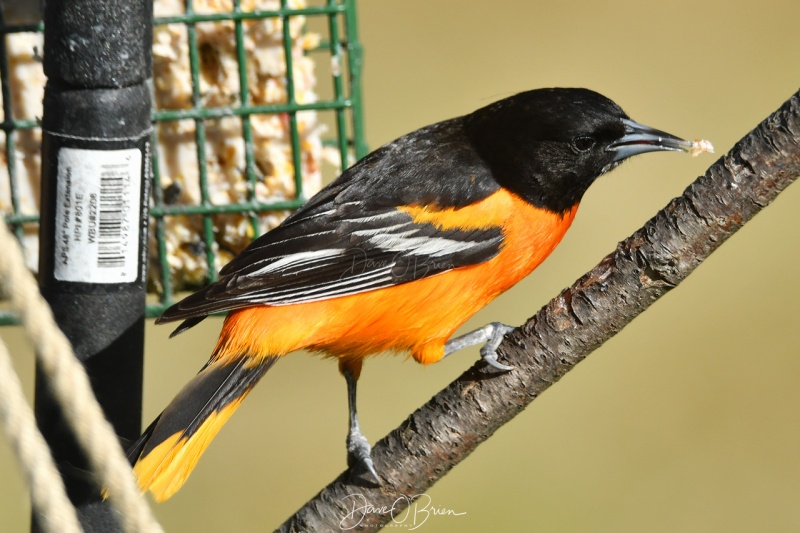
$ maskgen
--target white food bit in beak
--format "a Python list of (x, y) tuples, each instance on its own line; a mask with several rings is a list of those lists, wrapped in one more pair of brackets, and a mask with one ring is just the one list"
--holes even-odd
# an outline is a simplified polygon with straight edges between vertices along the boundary
[(714, 148), (711, 142), (705, 139), (697, 139), (692, 142), (690, 152), (692, 157), (696, 157), (702, 153), (714, 153)]

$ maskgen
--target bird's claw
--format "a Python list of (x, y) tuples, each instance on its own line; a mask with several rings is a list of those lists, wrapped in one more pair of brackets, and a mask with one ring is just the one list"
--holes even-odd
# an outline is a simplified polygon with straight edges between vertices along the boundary
[(516, 328), (497, 322), (489, 324), (492, 328), (491, 336), (481, 348), (480, 351), (481, 358), (488, 364), (498, 370), (503, 371), (512, 371), (515, 367), (500, 363), (497, 359), (496, 351), (506, 335)]
[(501, 371), (512, 371), (515, 367), (501, 363), (497, 360), (496, 356), (493, 352), (492, 354), (484, 355), (482, 353), (482, 359), (489, 365)]
[(365, 473), (369, 474), (379, 486), (383, 484), (375, 468), (371, 456), (371, 448), (366, 438), (359, 430), (349, 432), (347, 440), (347, 463), (352, 475), (358, 476)]

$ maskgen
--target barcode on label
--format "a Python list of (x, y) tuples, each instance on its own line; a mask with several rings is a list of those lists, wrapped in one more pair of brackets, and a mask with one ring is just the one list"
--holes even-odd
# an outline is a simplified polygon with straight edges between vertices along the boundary
[(123, 247), (123, 214), (125, 210), (125, 193), (126, 179), (119, 173), (127, 170), (127, 166), (115, 165), (105, 167), (100, 178), (99, 232), (97, 266), (101, 268), (120, 267), (125, 265), (125, 257)]
[(56, 251), (55, 276), (58, 280), (97, 283), (114, 283), (135, 281), (138, 273), (138, 253), (141, 224), (139, 220), (142, 167), (142, 153), (137, 149), (103, 151), (63, 148), (59, 151), (56, 214)]

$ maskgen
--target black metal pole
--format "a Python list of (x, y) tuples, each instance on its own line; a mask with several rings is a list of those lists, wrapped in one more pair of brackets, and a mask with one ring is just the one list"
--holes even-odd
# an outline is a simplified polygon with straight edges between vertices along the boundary
[[(48, 80), (44, 96), (39, 280), (41, 292), (53, 308), (56, 321), (72, 343), (77, 356), (86, 367), (96, 395), (122, 441), (135, 439), (140, 432), (145, 304), (145, 275), (150, 166), (152, 41), (152, 0), (48, 0), (45, 5), (44, 70)], [(78, 446), (46, 384), (46, 378), (37, 371), (35, 405), (38, 423), (50, 446), (85, 531), (120, 531), (119, 522), (101, 498), (99, 488), (90, 475), (85, 455)], [(40, 530), (34, 516), (32, 530)]]

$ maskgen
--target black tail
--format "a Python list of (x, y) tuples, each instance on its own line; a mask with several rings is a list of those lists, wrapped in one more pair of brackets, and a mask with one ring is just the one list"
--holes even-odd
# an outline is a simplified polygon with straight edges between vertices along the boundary
[(239, 405), (244, 398), (278, 358), (269, 357), (260, 361), (244, 358), (231, 361), (210, 363), (192, 379), (131, 447), (128, 454), (142, 490), (150, 490), (156, 500), (163, 501), (175, 493), (184, 483), (209, 443)]

